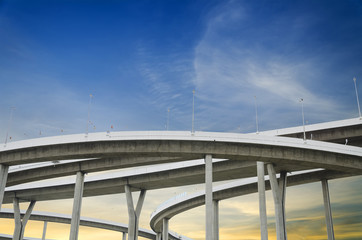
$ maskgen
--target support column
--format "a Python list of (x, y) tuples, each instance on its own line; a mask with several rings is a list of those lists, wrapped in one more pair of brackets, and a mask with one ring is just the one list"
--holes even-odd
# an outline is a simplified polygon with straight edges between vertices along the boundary
[(257, 167), (258, 183), (259, 203), (260, 226), (261, 236), (261, 240), (268, 240), (267, 218), (266, 207), (265, 183), (265, 173), (264, 162), (257, 162)]
[(325, 179), (324, 179), (321, 181), (322, 185), (323, 194), (325, 211), (326, 223), (327, 228), (328, 240), (335, 240), (334, 233), (333, 223), (332, 214), (330, 202), (329, 190), (328, 181)]
[(13, 240), (21, 240), (23, 239), (26, 225), (31, 215), (31, 213), (35, 205), (36, 201), (31, 201), (27, 210), (22, 220), (20, 211), (19, 200), (18, 198), (14, 198), (13, 200), (14, 212), (15, 230), (14, 228)]
[(7, 179), (9, 166), (1, 164), (0, 165), (0, 209), (1, 211), (1, 207), (3, 200), (4, 195)]
[(162, 233), (158, 233), (160, 232), (156, 233), (156, 240), (161, 240), (162, 238)]
[(44, 220), (43, 231), (42, 240), (45, 240), (46, 238), (47, 224), (49, 222), (45, 221)]
[(212, 173), (213, 175), (212, 162), (212, 155), (208, 154), (205, 157), (205, 194), (206, 220), (205, 225), (206, 223), (206, 239), (209, 240), (214, 240), (213, 233), (214, 235), (214, 231), (213, 220), (214, 219), (213, 212), (213, 190), (212, 186), (213, 180)]
[(285, 240), (286, 238), (287, 240), (286, 223), (286, 218), (285, 205), (286, 193), (287, 177), (287, 173), (286, 171), (282, 171), (281, 173), (280, 171), (279, 186), (279, 191), (281, 203), (283, 215), (282, 213), (282, 227), (284, 231)]
[(214, 240), (219, 240), (219, 200), (213, 200), (213, 208), (214, 212), (213, 210), (214, 219), (213, 223), (214, 231)]
[(13, 236), (13, 240), (20, 240), (21, 233), (22, 227), (20, 211), (19, 200), (18, 198), (14, 198), (13, 201), (14, 214), (14, 218), (15, 226)]
[(169, 220), (168, 218), (164, 218), (163, 221), (163, 229), (162, 236), (162, 240), (168, 240), (169, 230)]
[(85, 173), (80, 171), (78, 171), (76, 177), (76, 182), (74, 192), (73, 209), (72, 214), (71, 225), (70, 236), (69, 240), (77, 240), (78, 238), (79, 227), (82, 201), (84, 184), (84, 177)]
[(127, 238), (127, 233), (125, 232), (123, 232), (122, 236), (122, 240), (126, 240)]
[(267, 166), (270, 182), (273, 195), (275, 208), (275, 212), (276, 228), (277, 240), (285, 240), (287, 239), (285, 233), (286, 231), (284, 227), (283, 220), (284, 213), (283, 209), (282, 196), (280, 192), (279, 185), (276, 177), (276, 173), (273, 164), (268, 164)]
[(125, 185), (125, 190), (127, 202), (128, 213), (129, 217), (128, 236), (128, 240), (137, 240), (138, 238), (138, 231), (139, 219), (144, 200), (145, 198), (146, 190), (142, 189), (140, 192), (139, 199), (138, 198), (136, 209), (134, 209), (133, 199), (132, 197), (131, 188), (129, 184)]

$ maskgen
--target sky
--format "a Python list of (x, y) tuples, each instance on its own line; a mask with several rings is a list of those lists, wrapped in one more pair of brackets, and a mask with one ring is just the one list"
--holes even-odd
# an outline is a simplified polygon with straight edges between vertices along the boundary
[[(65, 134), (83, 133), (87, 131), (88, 117), (91, 123), (88, 127), (89, 132), (139, 130), (175, 130), (190, 131), (192, 127), (193, 89), (194, 94), (195, 131), (237, 132), (256, 132), (255, 109), (257, 105), (259, 131), (302, 125), (302, 97), (306, 123), (308, 124), (359, 117), (353, 78), (357, 79), (357, 90), (362, 93), (362, 2), (357, 0), (250, 1), (186, 0), (149, 1), (83, 0), (79, 1), (63, 0), (0, 0), (0, 141), (12, 141)], [(289, 189), (294, 193), (287, 198), (288, 236), (292, 239), (326, 239), (323, 208), (319, 183)], [(362, 238), (362, 194), (360, 190), (361, 178), (355, 177), (331, 182), (331, 195), (337, 239), (354, 240)], [(256, 196), (251, 195), (223, 201), (220, 205), (220, 239), (259, 239)], [(124, 213), (119, 216), (112, 216), (112, 220), (126, 222), (124, 206), (118, 204), (125, 201), (124, 196), (112, 195), (84, 200), (82, 215), (109, 219), (111, 208)], [(203, 208), (201, 207), (176, 217), (170, 221), (170, 229), (195, 239), (204, 239), (203, 224), (195, 224), (195, 214), (199, 222), (204, 221)], [(142, 227), (149, 228), (149, 215), (159, 203), (185, 190), (193, 191), (202, 185), (147, 193), (148, 205), (144, 207), (141, 223)], [(97, 239), (101, 236), (118, 239), (117, 233), (86, 228), (81, 228), (81, 239)], [(68, 226), (60, 224), (49, 224), (49, 237), (56, 239), (68, 239)], [(30, 221), (26, 235), (41, 236), (42, 224)], [(59, 212), (70, 213), (72, 201), (56, 201)], [(270, 239), (275, 235), (272, 224), (273, 206), (270, 201), (268, 212)], [(10, 220), (0, 220), (0, 232), (12, 233)], [(54, 210), (54, 201), (36, 204), (36, 210)], [(107, 210), (99, 208), (106, 205), (111, 207)]]

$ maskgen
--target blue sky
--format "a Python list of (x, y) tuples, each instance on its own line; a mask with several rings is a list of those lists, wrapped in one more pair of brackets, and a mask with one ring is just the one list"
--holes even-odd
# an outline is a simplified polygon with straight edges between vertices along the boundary
[(96, 131), (107, 131), (112, 124), (115, 130), (158, 130), (165, 129), (168, 108), (170, 108), (169, 130), (191, 130), (192, 90), (196, 89), (195, 102), (195, 130), (255, 132), (254, 95), (257, 99), (261, 130), (301, 125), (301, 107), (297, 100), (304, 97), (307, 122), (313, 123), (354, 117), (358, 115), (352, 78), (356, 75), (358, 86), (362, 71), (361, 63), (362, 9), (360, 1), (278, 1), (50, 1), (0, 1), (0, 75), (2, 100), (0, 104), (2, 130), (1, 135), (5, 136), (11, 106), (16, 107), (11, 133), (15, 139), (45, 135), (59, 134), (61, 128), (65, 133), (79, 133), (85, 131), (87, 121), (89, 94), (94, 94), (91, 106), (91, 120), (96, 126)]
[(290, 1), (241, 1), (192, 0), (145, 1), (85, 0), (81, 1), (61, 0), (0, 0), (0, 136), (0, 141), (5, 140), (11, 107), (16, 107), (9, 133), (13, 141), (37, 137), (85, 132), (88, 114), (89, 94), (93, 94), (90, 117), (96, 128), (90, 131), (108, 131), (113, 124), (115, 131), (134, 130), (164, 130), (167, 119), (167, 110), (170, 109), (169, 130), (191, 130), (192, 102), (192, 90), (195, 89), (195, 130), (200, 131), (255, 132), (255, 95), (258, 107), (259, 130), (265, 130), (302, 125), (300, 97), (304, 99), (305, 115), (308, 123), (314, 123), (358, 117), (358, 113), (353, 78), (357, 78), (358, 91), (362, 94), (362, 2), (355, 0), (333, 1), (316, 0)]

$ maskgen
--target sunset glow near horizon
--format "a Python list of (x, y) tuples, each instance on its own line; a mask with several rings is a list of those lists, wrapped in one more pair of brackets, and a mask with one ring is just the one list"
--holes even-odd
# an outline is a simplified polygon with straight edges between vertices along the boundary
[[(191, 131), (194, 89), (194, 126), (196, 131), (234, 132), (243, 133), (256, 132), (255, 107), (257, 102), (259, 131), (302, 125), (302, 109), (299, 100), (303, 98), (306, 124), (310, 124), (359, 117), (353, 78), (356, 77), (357, 91), (362, 94), (362, 2), (357, 0), (335, 1), (289, 1), (199, 0), (171, 1), (89, 0), (80, 1), (64, 0), (0, 0), (0, 141), (11, 141), (69, 134), (92, 132), (150, 130)], [(327, 239), (321, 183), (313, 183), (287, 189), (286, 209), (288, 238), (293, 240), (312, 239), (318, 240)], [(362, 207), (361, 176), (329, 181), (336, 240), (362, 240)], [(260, 239), (257, 194), (253, 194), (220, 201), (220, 240), (247, 240)], [(125, 194), (83, 198), (82, 216), (128, 223)], [(205, 239), (204, 207), (198, 207), (170, 219), (170, 229), (196, 240)], [(149, 215), (163, 202), (181, 193), (202, 190), (204, 185), (195, 185), (147, 192), (139, 226), (149, 229)], [(69, 200), (37, 202), (34, 210), (71, 214), (73, 201)], [(121, 233), (85, 227), (80, 227), (79, 239), (121, 239)], [(49, 223), (47, 234), (48, 239), (69, 239), (70, 225)], [(267, 204), (269, 239), (275, 239), (274, 206), (271, 193), (267, 191)], [(42, 222), (29, 221), (24, 236), (41, 238), (43, 226)], [(0, 233), (13, 234), (14, 220), (0, 219)], [(2, 208), (12, 208), (12, 204), (5, 204)], [(23, 210), (28, 204), (21, 204)]]

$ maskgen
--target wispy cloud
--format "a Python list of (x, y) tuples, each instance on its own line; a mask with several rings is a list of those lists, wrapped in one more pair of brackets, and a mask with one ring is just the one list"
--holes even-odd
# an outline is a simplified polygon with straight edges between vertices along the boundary
[[(237, 112), (242, 112), (246, 115), (253, 116), (253, 96), (257, 96), (261, 108), (268, 108), (264, 112), (264, 118), (272, 119), (269, 112), (276, 114), (293, 113), (299, 111), (298, 100), (303, 97), (311, 121), (325, 121), (327, 117), (342, 118), (347, 115), (342, 104), (319, 91), (319, 87), (324, 80), (320, 68), (320, 62), (325, 61), (316, 53), (309, 56), (302, 51), (296, 42), (302, 41), (304, 32), (308, 30), (308, 24), (312, 24), (310, 20), (302, 23), (298, 16), (294, 19), (275, 19), (261, 29), (254, 19), (253, 12), (245, 10), (243, 4), (238, 1), (229, 1), (209, 15), (207, 30), (195, 50), (195, 57), (194, 64), (196, 76), (194, 81), (202, 106), (198, 106), (204, 115), (203, 124), (207, 125), (205, 118), (210, 118), (209, 112), (219, 117), (211, 117), (214, 122), (210, 127), (215, 128), (217, 124), (222, 125), (226, 123), (222, 116), (234, 119), (238, 117)], [(284, 37), (280, 36), (280, 23), (284, 21), (292, 21)], [(289, 119), (279, 119), (281, 126), (299, 124), (295, 117), (292, 123)], [(229, 120), (229, 124), (236, 124), (235, 122)], [(287, 55), (285, 49), (289, 50)]]
[(191, 121), (192, 88), (193, 89), (192, 81), (194, 73), (192, 65), (192, 61), (188, 53), (183, 50), (177, 49), (162, 55), (149, 48), (141, 46), (138, 51), (139, 65), (138, 69), (143, 78), (143, 83), (145, 87), (145, 93), (142, 97), (145, 102), (160, 112), (166, 121), (167, 109), (170, 109), (171, 129), (184, 130), (183, 128), (190, 124), (184, 124)]
[[(255, 121), (254, 96), (256, 96), (261, 130), (299, 125), (301, 124), (301, 105), (298, 100), (304, 98), (306, 122), (313, 123), (352, 117), (350, 105), (346, 106), (345, 92), (339, 90), (339, 82), (335, 82), (333, 75), (338, 75), (330, 68), (339, 61), (341, 49), (335, 55), (330, 55), (331, 44), (313, 43), (316, 28), (320, 27), (322, 21), (317, 14), (304, 15), (300, 13), (279, 14), (258, 9), (246, 2), (228, 1), (220, 3), (205, 16), (205, 29), (193, 50), (177, 46), (165, 53), (154, 47), (152, 42), (140, 42), (137, 52), (138, 60), (138, 70), (142, 76), (145, 92), (141, 97), (143, 101), (153, 106), (166, 121), (167, 109), (171, 108), (174, 129), (183, 129), (190, 123), (192, 90), (196, 88), (195, 103), (195, 122), (196, 130), (211, 131), (237, 131), (246, 132), (255, 131)], [(306, 40), (306, 35), (313, 35), (313, 39)]]

